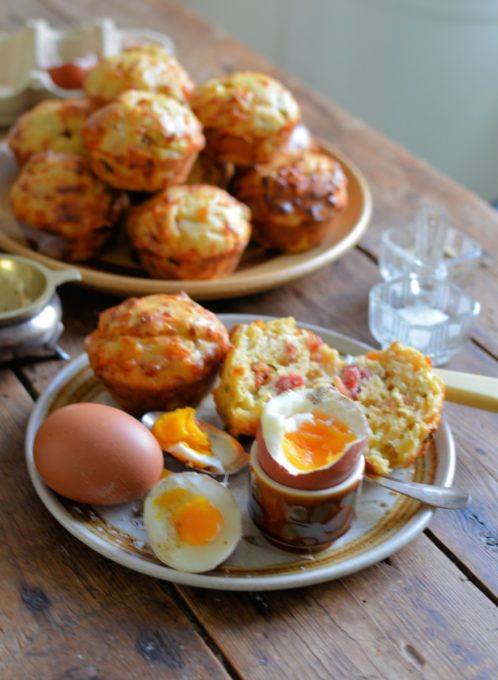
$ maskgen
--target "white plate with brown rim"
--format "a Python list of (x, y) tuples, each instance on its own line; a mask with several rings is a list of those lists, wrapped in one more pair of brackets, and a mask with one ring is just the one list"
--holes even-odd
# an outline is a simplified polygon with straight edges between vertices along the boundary
[[(90, 402), (113, 404), (112, 398), (96, 379), (84, 353), (67, 365), (56, 377), (38, 400), (29, 420), (26, 437), (26, 457), (29, 474), (37, 494), (50, 513), (72, 534), (95, 551), (124, 566), (160, 579), (191, 586), (228, 590), (274, 590), (311, 585), (345, 576), (377, 563), (409, 543), (428, 525), (435, 511), (417, 502), (365, 481), (355, 519), (350, 530), (329, 548), (315, 555), (287, 553), (273, 546), (264, 539), (247, 515), (248, 481), (247, 469), (231, 477), (229, 484), (243, 513), (243, 537), (229, 559), (213, 571), (197, 574), (177, 571), (166, 566), (153, 555), (141, 519), (141, 501), (113, 507), (93, 507), (71, 502), (55, 494), (43, 483), (36, 470), (33, 458), (33, 442), (36, 431), (50, 412), (69, 403)], [(449, 425), (443, 420), (428, 451), (412, 468), (395, 472), (398, 478), (451, 487), (455, 468), (455, 448)], [(300, 324), (320, 335), (324, 341), (344, 354), (359, 354), (369, 349), (366, 345), (327, 329), (306, 324)], [(237, 323), (247, 323), (261, 317), (231, 314), (218, 316), (228, 329)], [(208, 396), (199, 409), (199, 417), (218, 423), (212, 399)]]

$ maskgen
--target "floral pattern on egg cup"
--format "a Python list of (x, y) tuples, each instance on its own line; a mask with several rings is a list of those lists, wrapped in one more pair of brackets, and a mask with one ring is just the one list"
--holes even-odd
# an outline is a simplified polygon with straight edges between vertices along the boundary
[(316, 491), (306, 491), (294, 489), (274, 482), (260, 467), (253, 448), (251, 456), (249, 515), (266, 539), (277, 547), (295, 552), (317, 552), (325, 549), (348, 530), (355, 516), (357, 503), (361, 492), (361, 484), (364, 468), (364, 458), (361, 457), (350, 476), (338, 485)]

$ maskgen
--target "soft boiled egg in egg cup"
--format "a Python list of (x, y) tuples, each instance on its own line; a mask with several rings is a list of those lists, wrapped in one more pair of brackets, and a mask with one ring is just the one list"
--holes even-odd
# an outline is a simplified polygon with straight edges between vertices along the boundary
[(363, 455), (369, 432), (365, 418), (356, 403), (326, 385), (311, 389), (303, 389), (285, 392), (268, 402), (263, 411), (257, 436), (251, 452), (251, 464), (249, 512), (254, 522), (269, 541), (285, 549), (313, 552), (324, 549), (349, 529), (354, 516), (357, 499), (360, 492), (365, 463)]
[(235, 548), (242, 535), (241, 512), (231, 491), (221, 483), (208, 476), (194, 472), (171, 473), (157, 483), (147, 495), (144, 505), (144, 525), (150, 540), (153, 551), (159, 559), (172, 568), (186, 572), (198, 573), (213, 569), (226, 559)]
[(240, 443), (228, 433), (211, 424), (197, 419), (195, 410), (191, 407), (183, 407), (170, 412), (151, 412), (144, 415), (141, 421), (149, 428), (163, 450), (188, 467), (215, 475), (230, 475), (238, 472), (249, 464), (249, 457)]

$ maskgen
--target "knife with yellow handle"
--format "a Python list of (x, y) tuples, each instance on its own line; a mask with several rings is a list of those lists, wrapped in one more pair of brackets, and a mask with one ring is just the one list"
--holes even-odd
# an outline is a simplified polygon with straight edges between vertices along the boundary
[(438, 375), (444, 382), (446, 387), (446, 401), (453, 402), (467, 406), (498, 413), (498, 378), (491, 377), (443, 369), (434, 369), (434, 373)]

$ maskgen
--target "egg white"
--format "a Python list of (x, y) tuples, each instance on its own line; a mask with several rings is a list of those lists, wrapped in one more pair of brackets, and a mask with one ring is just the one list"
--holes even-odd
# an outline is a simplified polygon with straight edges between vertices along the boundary
[[(303, 422), (313, 421), (313, 412), (330, 413), (331, 421), (341, 420), (359, 439), (367, 436), (368, 428), (365, 418), (356, 403), (343, 395), (333, 388), (324, 385), (308, 389), (288, 390), (273, 398), (266, 404), (261, 419), (262, 434), (266, 446), (273, 459), (288, 472), (293, 475), (301, 475), (327, 468), (334, 464), (337, 460), (332, 463), (306, 471), (296, 468), (288, 459), (283, 449), (282, 443), (286, 434), (297, 430)], [(344, 447), (343, 456), (356, 440)]]
[[(171, 474), (159, 481), (147, 495), (144, 505), (144, 526), (150, 540), (153, 551), (160, 560), (172, 568), (186, 572), (197, 573), (212, 570), (225, 560), (235, 548), (242, 534), (241, 512), (231, 491), (223, 485), (210, 477), (194, 472)], [(223, 526), (219, 534), (210, 542), (202, 545), (192, 545), (180, 539), (171, 516), (171, 509), (158, 506), (154, 501), (164, 493), (175, 489), (184, 489), (196, 496), (201, 496), (218, 509), (223, 517)]]

